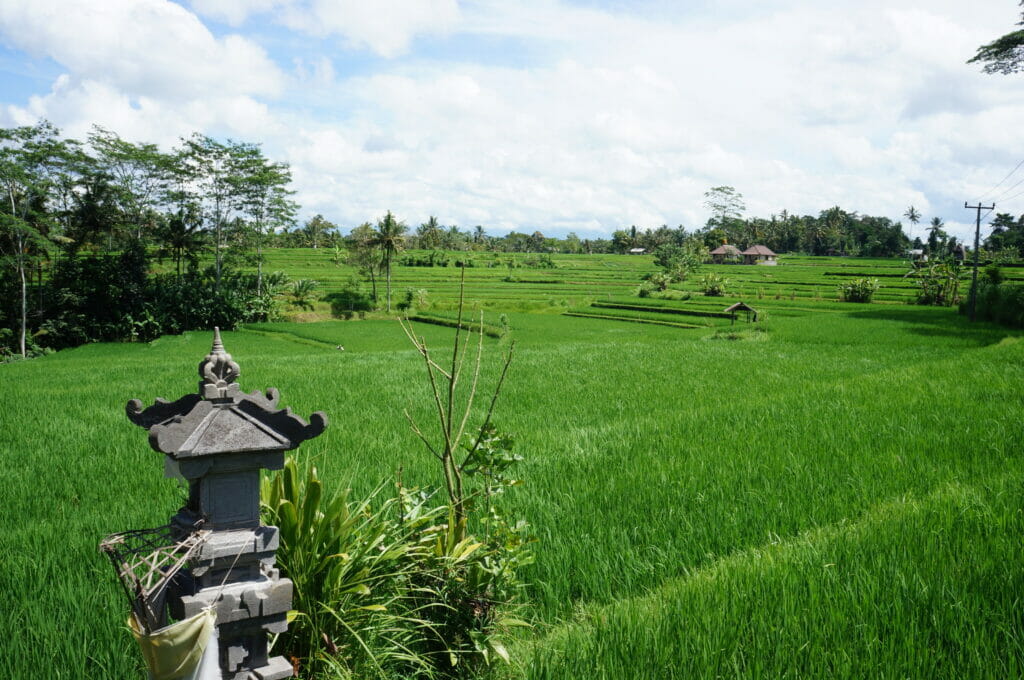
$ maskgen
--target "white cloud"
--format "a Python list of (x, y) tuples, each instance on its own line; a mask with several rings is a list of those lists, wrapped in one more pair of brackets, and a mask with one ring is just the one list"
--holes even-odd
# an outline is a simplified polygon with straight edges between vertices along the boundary
[[(7, 102), (8, 118), (27, 122), (45, 115), (75, 134), (93, 121), (141, 139), (160, 141), (199, 129), (261, 142), (272, 157), (292, 163), (300, 203), (348, 227), (392, 210), (413, 224), (433, 213), (446, 223), (502, 229), (606, 233), (621, 226), (701, 225), (707, 217), (702, 194), (711, 185), (732, 184), (745, 195), (749, 214), (766, 216), (781, 209), (814, 214), (833, 205), (898, 220), (909, 203), (928, 215), (940, 214), (959, 238), (969, 228), (959, 206), (983, 193), (1019, 161), (1024, 142), (1024, 100), (1017, 80), (983, 75), (964, 63), (976, 46), (1009, 29), (1015, 14), (939, 0), (924, 6), (912, 0), (839, 0), (826, 6), (784, 1), (727, 21), (711, 15), (644, 17), (539, 0), (510, 3), (482, 0), (466, 5), (390, 0), (386, 3), (192, 0), (197, 12), (248, 27), (258, 18), (283, 21), (303, 35), (276, 37), (277, 46), (290, 40), (313, 46), (292, 55), (293, 75), (286, 79), (251, 37), (216, 38), (182, 7), (154, 0), (102, 5), (121, 9), (103, 21), (75, 8), (70, 22), (95, 27), (99, 37), (48, 24), (56, 10), (42, 2), (11, 9), (0, 0), (0, 27), (8, 42), (58, 60), (70, 74), (26, 102)], [(456, 58), (422, 58), (415, 52), (417, 35), (447, 32), (453, 47), (464, 37), (522, 50), (533, 58), (518, 63), (507, 54), (461, 54)], [(334, 43), (339, 35), (347, 46), (397, 58), (352, 71)], [(120, 33), (137, 24), (145, 37), (117, 43)], [(167, 24), (175, 39), (152, 35), (154, 24)], [(273, 98), (287, 79), (287, 97)], [(181, 74), (166, 65), (182, 58)]]
[(34, 0), (30, 2), (4, 0), (0, 5), (0, 35), (5, 43), (37, 56), (49, 57), (69, 70), (75, 78), (105, 83), (135, 96), (146, 96), (170, 99), (228, 95), (275, 95), (282, 88), (283, 76), (261, 47), (241, 36), (229, 35), (218, 39), (192, 14), (180, 6), (166, 0)]
[(199, 14), (223, 21), (233, 26), (239, 26), (251, 15), (258, 14), (272, 10), (287, 3), (291, 0), (191, 0), (190, 4)]
[(395, 57), (407, 51), (413, 38), (419, 34), (446, 33), (456, 25), (460, 15), (457, 0), (376, 0), (372, 3), (361, 0), (313, 0), (308, 4), (289, 4), (282, 9), (283, 22), (290, 27), (318, 37), (337, 35), (342, 37), (347, 47), (369, 50), (386, 57)]

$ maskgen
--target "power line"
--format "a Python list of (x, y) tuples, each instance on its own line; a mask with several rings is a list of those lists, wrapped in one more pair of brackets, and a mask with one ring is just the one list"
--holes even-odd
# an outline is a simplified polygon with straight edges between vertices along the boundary
[(1023, 195), (1024, 195), (1024, 191), (1018, 193), (1011, 197), (1002, 199), (1001, 202), (1004, 203), (1011, 201)]
[(1022, 179), (1017, 182), (1003, 191), (1003, 192), (1000, 196), (995, 198), (1000, 200), (1007, 194), (1014, 189), (1024, 183), (1024, 179)]
[(994, 186), (983, 194), (982, 198), (990, 194), (1001, 185), (1015, 173), (1019, 169), (1024, 165), (1024, 160), (1022, 160), (1001, 180)]

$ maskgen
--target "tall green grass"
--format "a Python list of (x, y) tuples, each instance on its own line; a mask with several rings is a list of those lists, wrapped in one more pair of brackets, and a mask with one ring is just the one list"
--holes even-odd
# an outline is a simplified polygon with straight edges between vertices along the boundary
[[(540, 541), (527, 576), (534, 629), (520, 642), (514, 674), (532, 678), (627, 677), (1010, 677), (1020, 674), (1024, 563), (1021, 559), (1024, 345), (990, 324), (971, 325), (950, 310), (878, 305), (850, 305), (820, 313), (771, 314), (765, 343), (701, 342), (714, 332), (550, 315), (508, 314), (518, 353), (497, 412), (498, 426), (516, 436), (525, 484), (510, 500), (512, 515), (528, 519)], [(125, 624), (124, 598), (95, 545), (108, 532), (159, 525), (183, 503), (184, 491), (162, 476), (162, 460), (122, 412), (128, 398), (176, 397), (196, 388), (195, 366), (209, 348), (209, 334), (193, 333), (144, 345), (92, 345), (0, 368), (1, 530), (5, 539), (0, 591), (5, 657), (13, 677), (132, 678), (141, 673)], [(268, 324), (225, 335), (225, 345), (241, 365), (243, 390), (278, 386), (285, 404), (301, 415), (324, 409), (332, 420), (328, 432), (299, 449), (300, 463), (315, 461), (326, 486), (365, 495), (400, 469), (407, 486), (440, 483), (401, 413), (429, 422), (421, 360), (393, 321), (356, 321), (313, 324)], [(423, 323), (416, 328), (438, 347), (453, 330)], [(484, 339), (494, 353), (507, 340)]]

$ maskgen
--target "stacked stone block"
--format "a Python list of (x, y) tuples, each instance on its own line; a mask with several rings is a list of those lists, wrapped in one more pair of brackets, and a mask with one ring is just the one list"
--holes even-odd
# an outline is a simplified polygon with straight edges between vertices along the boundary
[(275, 388), (262, 393), (243, 394), (235, 382), (241, 370), (224, 348), (217, 329), (212, 350), (199, 365), (199, 393), (187, 395), (174, 402), (159, 401), (144, 410), (138, 400), (129, 401), (126, 411), (131, 421), (149, 430), (150, 446), (166, 455), (166, 474), (183, 478), (189, 485), (189, 502), (170, 520), (179, 538), (199, 528), (210, 531), (205, 541), (167, 591), (167, 609), (172, 618), (185, 619), (212, 605), (217, 613), (221, 669), (224, 680), (281, 680), (292, 675), (292, 666), (284, 657), (269, 657), (267, 634), (285, 632), (292, 598), (292, 583), (275, 569), (275, 552), (280, 542), (277, 527), (261, 525), (259, 512), (260, 470), (282, 468), (285, 452), (320, 434), (328, 424), (323, 413), (313, 413), (308, 424), (288, 410), (275, 409), (279, 396)]

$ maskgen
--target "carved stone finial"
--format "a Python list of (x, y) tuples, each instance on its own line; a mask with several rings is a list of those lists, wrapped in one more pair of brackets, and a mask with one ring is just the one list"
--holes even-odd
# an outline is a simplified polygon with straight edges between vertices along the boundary
[(240, 373), (240, 367), (225, 350), (218, 327), (215, 327), (213, 343), (210, 353), (206, 355), (198, 367), (199, 374), (203, 379), (199, 384), (200, 393), (205, 399), (216, 400), (231, 399), (239, 393), (239, 386), (234, 384)]

